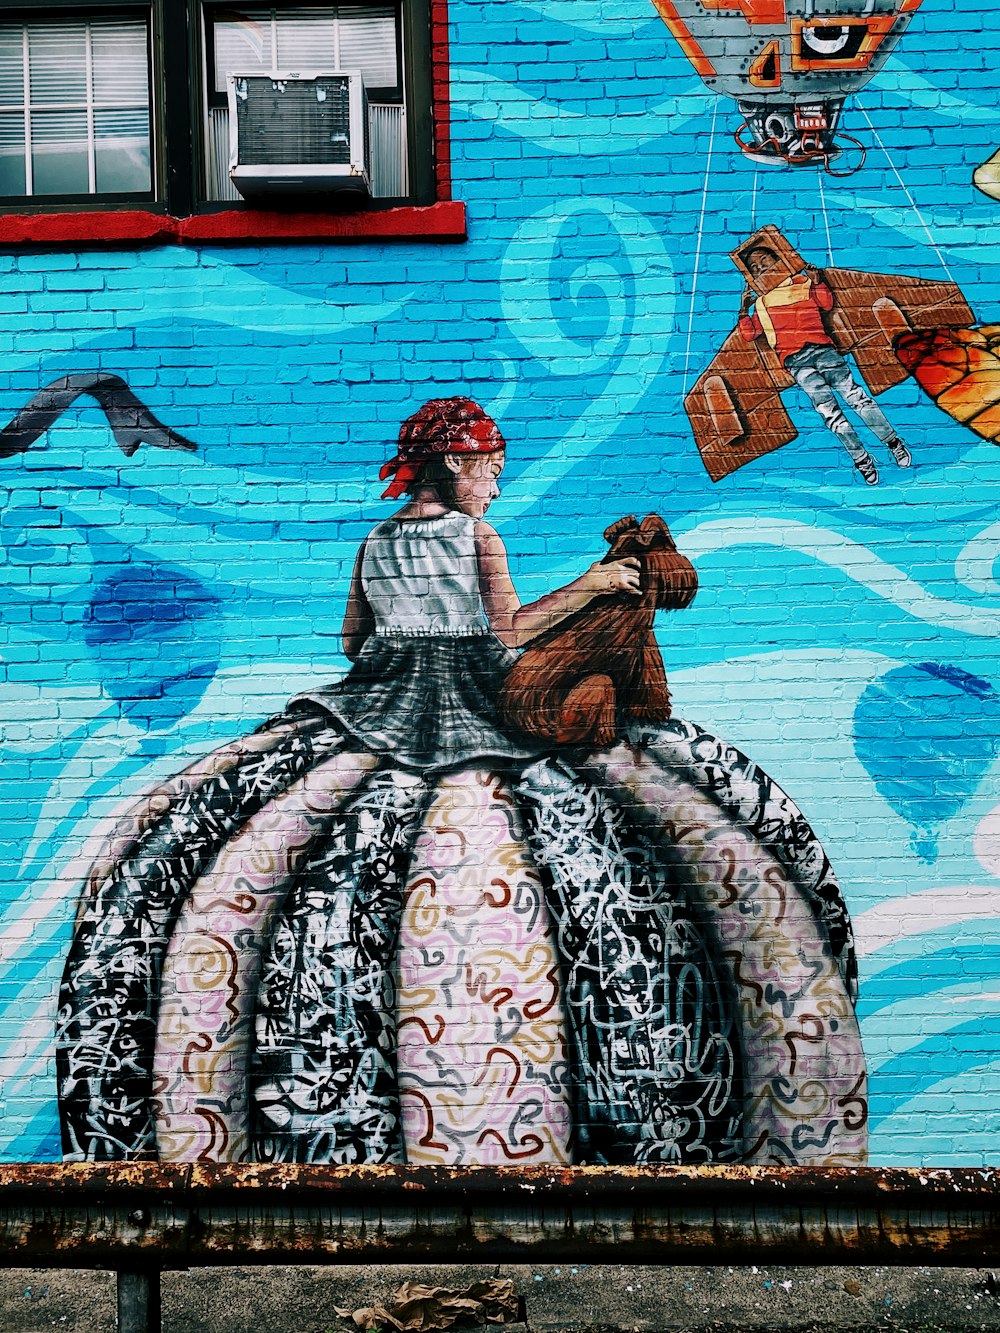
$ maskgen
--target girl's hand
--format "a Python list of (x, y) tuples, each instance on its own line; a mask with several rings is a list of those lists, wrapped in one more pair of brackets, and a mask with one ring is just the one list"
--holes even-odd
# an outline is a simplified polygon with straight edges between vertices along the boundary
[(641, 563), (636, 557), (627, 557), (620, 560), (607, 563), (595, 562), (584, 576), (584, 583), (591, 597), (620, 593), (637, 597), (641, 595)]

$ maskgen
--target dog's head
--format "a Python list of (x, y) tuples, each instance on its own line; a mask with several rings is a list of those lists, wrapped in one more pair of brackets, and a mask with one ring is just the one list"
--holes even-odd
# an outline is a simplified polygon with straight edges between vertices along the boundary
[(604, 562), (632, 556), (640, 560), (642, 567), (642, 585), (644, 596), (652, 593), (656, 609), (684, 609), (691, 603), (698, 589), (697, 574), (689, 560), (678, 551), (666, 523), (659, 515), (649, 514), (639, 523), (634, 515), (624, 517), (606, 529), (604, 536), (611, 548)]

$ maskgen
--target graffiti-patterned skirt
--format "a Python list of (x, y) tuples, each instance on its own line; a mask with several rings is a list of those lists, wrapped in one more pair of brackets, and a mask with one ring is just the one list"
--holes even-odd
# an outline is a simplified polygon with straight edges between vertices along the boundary
[(865, 1159), (866, 1075), (854, 1009), (855, 975), (850, 922), (829, 861), (796, 805), (746, 756), (690, 722), (633, 726), (615, 748), (598, 754), (507, 752), (420, 768), (386, 747), (364, 747), (327, 691), (296, 703), (260, 731), (222, 748), (147, 795), (108, 830), (104, 853), (89, 873), (61, 992), (57, 1066), (64, 1153), (68, 1159), (271, 1160), (332, 1163), (693, 1162), (734, 1161), (855, 1165)]

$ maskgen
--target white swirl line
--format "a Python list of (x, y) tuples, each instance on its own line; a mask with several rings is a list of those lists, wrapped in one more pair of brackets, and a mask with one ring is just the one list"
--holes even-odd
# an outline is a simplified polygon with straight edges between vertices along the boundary
[(916, 73), (896, 55), (892, 55), (870, 86), (879, 89), (915, 106), (919, 106), (941, 117), (961, 121), (975, 121), (995, 123), (1000, 120), (1000, 113), (997, 109), (954, 97)]
[(331, 335), (350, 327), (373, 326), (392, 317), (414, 296), (413, 288), (388, 301), (356, 302), (306, 295), (291, 288), (259, 278), (236, 264), (202, 254), (198, 266), (198, 282), (192, 282), (190, 269), (180, 265), (158, 269), (156, 287), (145, 293), (141, 307), (131, 317), (136, 325), (178, 316), (196, 321), (219, 323), (250, 332)]
[[(968, 981), (933, 991), (933, 1006), (928, 1006), (928, 995), (924, 993), (902, 997), (871, 1014), (861, 1025), (869, 1072), (874, 1073), (892, 1062), (905, 1052), (914, 1050), (930, 1039), (950, 1032), (973, 1016), (982, 1019), (996, 1015), (997, 997), (991, 998), (985, 991), (972, 996), (967, 993)], [(966, 1005), (965, 1013), (955, 1006)], [(975, 1006), (970, 1015), (969, 1006)]]
[(844, 575), (918, 620), (963, 633), (984, 637), (996, 637), (1000, 632), (1000, 607), (977, 607), (936, 596), (899, 568), (880, 558), (865, 546), (834, 531), (791, 520), (763, 519), (746, 516), (744, 528), (737, 528), (735, 519), (714, 520), (700, 524), (684, 536), (684, 552), (692, 559), (741, 546), (769, 546), (791, 550), (841, 571)]
[[(941, 210), (924, 210), (933, 225), (940, 247), (947, 253), (960, 258), (973, 252), (979, 265), (995, 265), (1000, 263), (1000, 247), (988, 239), (986, 215), (990, 211), (984, 207), (973, 211), (969, 209), (948, 213)], [(905, 206), (891, 203), (876, 197), (838, 191), (829, 197), (842, 209), (864, 214), (870, 221), (894, 231), (922, 246), (926, 243), (922, 226), (905, 221), (909, 211)]]
[(868, 958), (886, 948), (892, 951), (877, 968), (866, 967), (866, 976), (898, 961), (897, 947), (902, 940), (923, 934), (930, 930), (939, 931), (964, 922), (1000, 919), (1000, 884), (938, 886), (889, 900), (859, 914), (853, 918), (858, 958)]
[(1000, 553), (1000, 520), (984, 529), (969, 540), (956, 558), (955, 569), (956, 579), (971, 590), (980, 594), (996, 596), (1000, 594), (1000, 587), (994, 575), (994, 569)]
[(629, 115), (602, 115), (577, 112), (537, 99), (519, 88), (476, 69), (461, 68), (453, 71), (453, 104), (464, 106), (470, 116), (490, 122), (543, 150), (565, 156), (580, 156), (580, 137), (601, 141), (602, 153), (609, 156), (628, 154), (680, 129), (702, 116), (716, 100), (698, 84), (692, 82), (678, 94), (646, 110)]

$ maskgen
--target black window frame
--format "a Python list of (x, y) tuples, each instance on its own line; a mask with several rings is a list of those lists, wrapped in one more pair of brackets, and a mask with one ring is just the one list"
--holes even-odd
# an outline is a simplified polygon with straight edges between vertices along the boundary
[[(206, 61), (208, 56), (207, 13), (213, 10), (242, 10), (239, 0), (53, 0), (47, 0), (43, 11), (20, 0), (0, 0), (0, 22), (58, 22), (60, 15), (94, 16), (140, 14), (148, 15), (152, 190), (142, 193), (39, 195), (0, 198), (0, 215), (119, 212), (136, 209), (181, 218), (219, 213), (257, 213), (260, 207), (240, 201), (206, 199)], [(294, 201), (277, 196), (267, 206), (275, 211), (300, 214), (345, 210), (360, 213), (434, 204), (439, 198), (435, 176), (431, 20), (431, 0), (394, 0), (400, 12), (402, 90), (406, 107), (409, 190), (407, 196), (343, 201), (335, 195), (297, 196)], [(257, 9), (263, 0), (250, 0), (245, 9)], [(320, 8), (323, 0), (310, 0)]]
[(47, 0), (43, 11), (24, 3), (10, 3), (0, 0), (0, 24), (19, 23), (39, 25), (58, 20), (59, 12), (82, 18), (149, 14), (151, 19), (147, 24), (151, 167), (152, 189), (140, 192), (121, 192), (46, 194), (14, 196), (0, 196), (0, 213), (48, 212), (89, 210), (104, 207), (120, 210), (128, 208), (157, 209), (157, 106), (158, 84), (156, 68), (156, 42), (152, 27), (152, 6), (149, 0), (111, 0), (106, 4), (88, 0)]
[[(203, 117), (205, 108), (227, 104), (227, 98), (213, 93), (212, 76), (214, 65), (214, 34), (211, 27), (211, 14), (236, 10), (252, 14), (256, 11), (294, 7), (288, 1), (250, 0), (245, 4), (234, 4), (234, 0), (201, 0), (198, 18), (203, 30), (199, 35), (201, 59), (199, 93), (204, 93), (204, 104), (199, 101), (199, 121)], [(367, 88), (369, 99), (376, 101), (383, 100), (383, 95), (391, 91), (409, 112), (408, 89), (404, 57), (410, 48), (405, 29), (407, 11), (413, 12), (406, 0), (381, 0), (396, 9), (396, 35), (398, 83), (392, 90), (384, 87)], [(369, 206), (392, 207), (415, 202), (413, 189), (405, 196), (388, 196), (368, 201)], [(207, 135), (203, 132), (200, 137), (199, 180), (203, 186), (207, 176)], [(204, 211), (225, 210), (233, 207), (233, 200), (214, 201), (204, 200)], [(407, 133), (409, 180), (414, 182), (413, 133)], [(322, 8), (322, 0), (304, 0), (302, 7)], [(331, 8), (339, 3), (357, 4), (360, 0), (331, 0)], [(432, 198), (433, 182), (428, 187), (428, 199)], [(428, 46), (426, 62), (429, 66), (430, 54)]]

